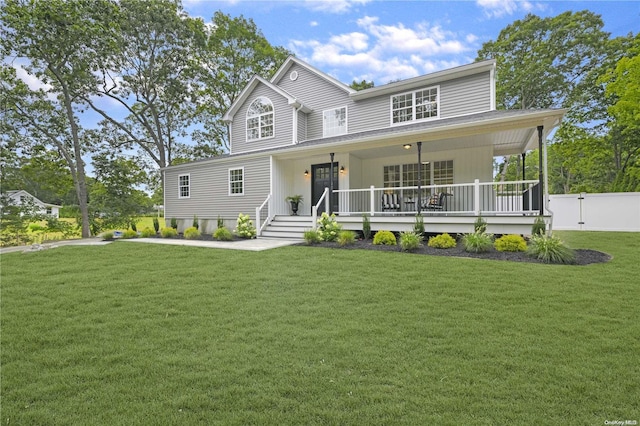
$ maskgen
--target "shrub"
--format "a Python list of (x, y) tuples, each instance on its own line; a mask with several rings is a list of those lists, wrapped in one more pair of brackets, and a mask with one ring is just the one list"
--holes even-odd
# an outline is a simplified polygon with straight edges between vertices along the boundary
[(136, 222), (132, 221), (130, 224), (131, 230), (134, 230), (132, 231), (137, 232), (137, 227)]
[(523, 237), (519, 235), (512, 234), (508, 235), (505, 235), (497, 239), (494, 244), (496, 250), (503, 252), (513, 252), (526, 251), (527, 247), (526, 243)]
[(373, 244), (376, 245), (396, 245), (397, 243), (396, 236), (392, 232), (383, 230), (378, 232), (374, 235)]
[(320, 237), (324, 241), (336, 241), (337, 238), (341, 229), (341, 225), (336, 222), (335, 218), (335, 214), (329, 215), (325, 212), (323, 212), (320, 219), (317, 220), (318, 226), (317, 231)]
[(121, 238), (126, 239), (130, 239), (137, 238), (138, 236), (137, 231), (131, 230), (127, 230), (125, 231), (124, 231)]
[(201, 234), (197, 227), (188, 227), (184, 232), (184, 237), (191, 240), (200, 238)]
[(148, 227), (145, 227), (141, 232), (141, 237), (145, 238), (149, 238), (155, 236), (156, 234), (156, 232), (152, 229)]
[(171, 228), (176, 229), (176, 231), (178, 227), (178, 223), (176, 218), (171, 218), (170, 221)]
[(224, 223), (224, 219), (222, 217), (218, 216), (217, 221), (217, 228), (223, 228), (225, 227)]
[(528, 254), (546, 263), (569, 264), (575, 263), (575, 251), (565, 246), (563, 242), (559, 238), (545, 235), (538, 234), (531, 237)]
[(153, 220), (153, 226), (156, 234), (158, 233), (160, 228), (159, 226), (159, 222), (158, 218), (154, 217)]
[(363, 214), (363, 236), (365, 240), (369, 240), (371, 237), (371, 229), (369, 217), (367, 214)]
[(307, 230), (305, 231), (304, 232), (303, 237), (305, 241), (308, 245), (316, 244), (322, 241), (322, 240), (317, 230)]
[(197, 231), (199, 228), (199, 221), (197, 215), (194, 215), (192, 223), (192, 227), (196, 228)]
[(403, 251), (413, 251), (419, 248), (422, 242), (423, 238), (422, 233), (414, 232), (402, 232), (400, 236), (400, 246)]
[(493, 248), (493, 235), (483, 232), (474, 232), (476, 233), (466, 234), (462, 238), (462, 243), (466, 252), (481, 253), (489, 251), (492, 246)]
[(236, 228), (234, 231), (237, 235), (243, 238), (251, 239), (256, 237), (257, 231), (249, 215), (247, 215), (240, 213), (238, 217), (237, 222)]
[(356, 236), (355, 232), (348, 230), (343, 230), (341, 231), (340, 231), (337, 238), (337, 242), (338, 242), (340, 246), (352, 245), (355, 242)]
[(531, 233), (533, 236), (538, 235), (544, 235), (546, 232), (546, 224), (543, 217), (542, 216), (538, 216), (534, 222), (533, 226), (532, 227), (532, 233)]
[(230, 230), (229, 231), (226, 227), (222, 226), (222, 227), (217, 228), (215, 232), (214, 231), (213, 236), (216, 240), (223, 241), (229, 241), (233, 240), (233, 235)]
[(443, 233), (434, 237), (430, 237), (428, 241), (428, 246), (434, 248), (442, 249), (446, 249), (456, 247), (456, 240), (447, 233)]
[(482, 234), (486, 233), (487, 226), (487, 222), (480, 216), (478, 216), (474, 223), (474, 233), (478, 234), (478, 233)]
[(173, 238), (177, 237), (178, 234), (176, 229), (172, 227), (164, 227), (166, 228), (162, 228), (161, 232), (160, 232), (162, 237), (165, 238)]
[(113, 232), (106, 232), (102, 234), (102, 239), (106, 241), (110, 241), (114, 239), (114, 235)]
[(417, 214), (415, 219), (414, 230), (415, 233), (420, 235), (421, 236), (423, 235), (425, 231), (424, 222), (423, 216), (421, 214)]

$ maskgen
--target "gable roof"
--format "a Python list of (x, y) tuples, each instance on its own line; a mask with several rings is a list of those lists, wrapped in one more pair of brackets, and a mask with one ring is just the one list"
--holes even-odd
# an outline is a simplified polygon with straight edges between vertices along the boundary
[(16, 198), (22, 196), (27, 196), (29, 197), (37, 204), (48, 207), (56, 207), (61, 208), (62, 206), (44, 202), (39, 199), (26, 191), (27, 190), (10, 190), (6, 192), (9, 197)]
[(309, 64), (293, 56), (289, 56), (271, 79), (271, 82), (274, 83), (280, 79), (294, 63), (302, 67), (340, 89), (350, 94), (357, 93), (354, 89), (327, 74), (315, 68)]
[(272, 83), (257, 75), (254, 75), (235, 101), (221, 119), (226, 122), (233, 122), (233, 117), (258, 85), (259, 84), (263, 84), (282, 96), (287, 99), (289, 105), (291, 105), (296, 108), (302, 108), (303, 112), (308, 113), (312, 111), (306, 107), (294, 97), (283, 89)]

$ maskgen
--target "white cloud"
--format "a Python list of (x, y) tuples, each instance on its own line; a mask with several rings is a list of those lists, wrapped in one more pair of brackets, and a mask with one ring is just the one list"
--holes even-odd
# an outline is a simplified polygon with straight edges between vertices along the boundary
[(319, 25), (320, 24), (316, 21), (312, 21), (308, 24), (312, 27), (315, 27)]
[(529, 12), (536, 10), (540, 10), (541, 11), (546, 9), (547, 5), (540, 3), (535, 3), (525, 0), (476, 0), (476, 4), (483, 9), (486, 17), (493, 18), (499, 18), (508, 15), (512, 15), (515, 13), (520, 11)]
[(409, 26), (402, 23), (392, 24), (381, 23), (379, 18), (374, 16), (364, 16), (354, 22), (360, 31), (333, 35), (327, 40), (293, 40), (288, 47), (300, 57), (328, 72), (345, 82), (354, 80), (372, 79), (378, 84), (384, 84), (390, 81), (408, 78), (461, 64), (461, 54), (466, 57), (465, 52), (475, 52), (478, 37), (472, 34), (457, 34), (447, 30), (440, 25), (422, 22)]
[(42, 90), (48, 92), (54, 87), (44, 82), (34, 75), (29, 73), (19, 64), (14, 63), (12, 65), (16, 71), (16, 77), (23, 81), (31, 90), (35, 91)]
[(305, 4), (311, 11), (330, 13), (340, 14), (348, 12), (355, 6), (359, 5), (363, 5), (369, 2), (371, 0), (305, 0)]

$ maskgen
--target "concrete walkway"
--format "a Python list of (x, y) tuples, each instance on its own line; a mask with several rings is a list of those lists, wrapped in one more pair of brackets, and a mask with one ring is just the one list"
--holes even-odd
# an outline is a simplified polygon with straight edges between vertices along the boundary
[[(292, 239), (276, 239), (264, 238), (227, 242), (177, 239), (145, 238), (137, 238), (135, 239), (120, 239), (117, 241), (127, 242), (176, 245), (209, 248), (214, 248), (253, 251), (260, 251), (302, 243), (302, 240)], [(42, 244), (36, 244), (29, 246), (5, 247), (0, 249), (0, 254), (15, 252), (33, 252), (69, 245), (78, 245), (93, 246), (111, 244), (114, 241), (104, 241), (100, 238), (89, 238), (87, 239), (68, 240)]]

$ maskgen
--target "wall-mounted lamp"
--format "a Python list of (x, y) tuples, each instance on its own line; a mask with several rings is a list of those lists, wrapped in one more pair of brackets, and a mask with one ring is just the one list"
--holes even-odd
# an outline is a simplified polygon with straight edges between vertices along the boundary
[(411, 148), (413, 146), (410, 144), (405, 144), (404, 143), (403, 148), (407, 150)]
[(346, 167), (342, 166), (340, 168), (340, 173), (343, 174), (345, 173), (345, 168)]
[(304, 172), (304, 176), (306, 177), (309, 176), (309, 171), (306, 169)]

